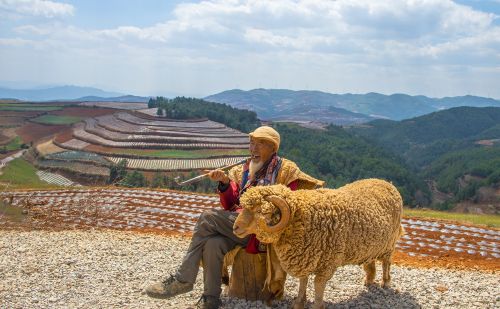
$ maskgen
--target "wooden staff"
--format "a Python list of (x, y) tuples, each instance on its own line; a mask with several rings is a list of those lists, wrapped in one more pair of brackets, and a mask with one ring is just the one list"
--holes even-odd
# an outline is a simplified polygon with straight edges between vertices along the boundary
[[(206, 173), (184, 181), (180, 182), (177, 181), (177, 179), (175, 179), (176, 183), (180, 186), (187, 185), (201, 180), (209, 175), (209, 173)], [(238, 165), (246, 163), (246, 162), (248, 158), (245, 158), (245, 159), (233, 164), (229, 165), (219, 168), (219, 169), (223, 170), (227, 170)]]

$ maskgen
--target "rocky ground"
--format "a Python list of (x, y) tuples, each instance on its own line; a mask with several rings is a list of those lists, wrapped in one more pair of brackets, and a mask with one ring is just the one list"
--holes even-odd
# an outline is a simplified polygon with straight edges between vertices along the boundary
[[(0, 308), (188, 308), (194, 304), (202, 293), (201, 274), (193, 292), (167, 300), (151, 299), (142, 292), (145, 286), (174, 271), (179, 264), (188, 245), (188, 238), (116, 231), (24, 231), (0, 230)], [(327, 308), (500, 308), (500, 277), (498, 271), (474, 271), (404, 267), (395, 265), (392, 269), (393, 289), (365, 288), (362, 284), (364, 275), (359, 266), (341, 267), (327, 286), (325, 297)], [(287, 308), (298, 289), (298, 281), (290, 277), (287, 282), (285, 299), (274, 304), (272, 308)], [(223, 297), (224, 308), (265, 308), (260, 302), (247, 302)], [(308, 297), (312, 300), (313, 290), (311, 283), (308, 290)]]

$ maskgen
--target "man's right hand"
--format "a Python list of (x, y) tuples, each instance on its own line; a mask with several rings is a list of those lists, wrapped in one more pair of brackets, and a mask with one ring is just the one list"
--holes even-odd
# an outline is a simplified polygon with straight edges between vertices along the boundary
[(205, 170), (205, 173), (207, 173), (209, 178), (213, 181), (218, 181), (223, 183), (224, 184), (228, 184), (230, 181), (229, 177), (227, 176), (225, 172), (219, 169), (215, 169), (217, 170)]

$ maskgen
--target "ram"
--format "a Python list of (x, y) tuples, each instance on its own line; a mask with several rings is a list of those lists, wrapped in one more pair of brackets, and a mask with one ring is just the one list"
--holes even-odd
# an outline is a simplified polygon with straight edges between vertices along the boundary
[(260, 186), (249, 189), (240, 199), (243, 210), (236, 219), (233, 232), (240, 238), (254, 233), (260, 241), (272, 244), (282, 268), (288, 273), (300, 280), (299, 292), (294, 304), (294, 308), (303, 308), (306, 300), (306, 288), (309, 275), (314, 274), (315, 301), (313, 308), (324, 308), (323, 295), (326, 284), (338, 267), (351, 264), (363, 265), (366, 275), (365, 285), (373, 284), (375, 276), (375, 261), (381, 260), (383, 271), (383, 286), (388, 287), (390, 283), (390, 265), (396, 242), (403, 233), (403, 229), (401, 225), (402, 199), (396, 188), (388, 182), (377, 179), (367, 179), (354, 182), (337, 189), (300, 190), (292, 191), (283, 185), (267, 186)]

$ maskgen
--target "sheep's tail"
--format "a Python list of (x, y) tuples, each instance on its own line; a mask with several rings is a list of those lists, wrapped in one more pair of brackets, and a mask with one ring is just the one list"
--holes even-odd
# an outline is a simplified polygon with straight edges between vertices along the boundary
[(399, 228), (399, 232), (397, 238), (398, 239), (404, 235), (405, 235), (405, 231), (401, 223), (400, 222)]

